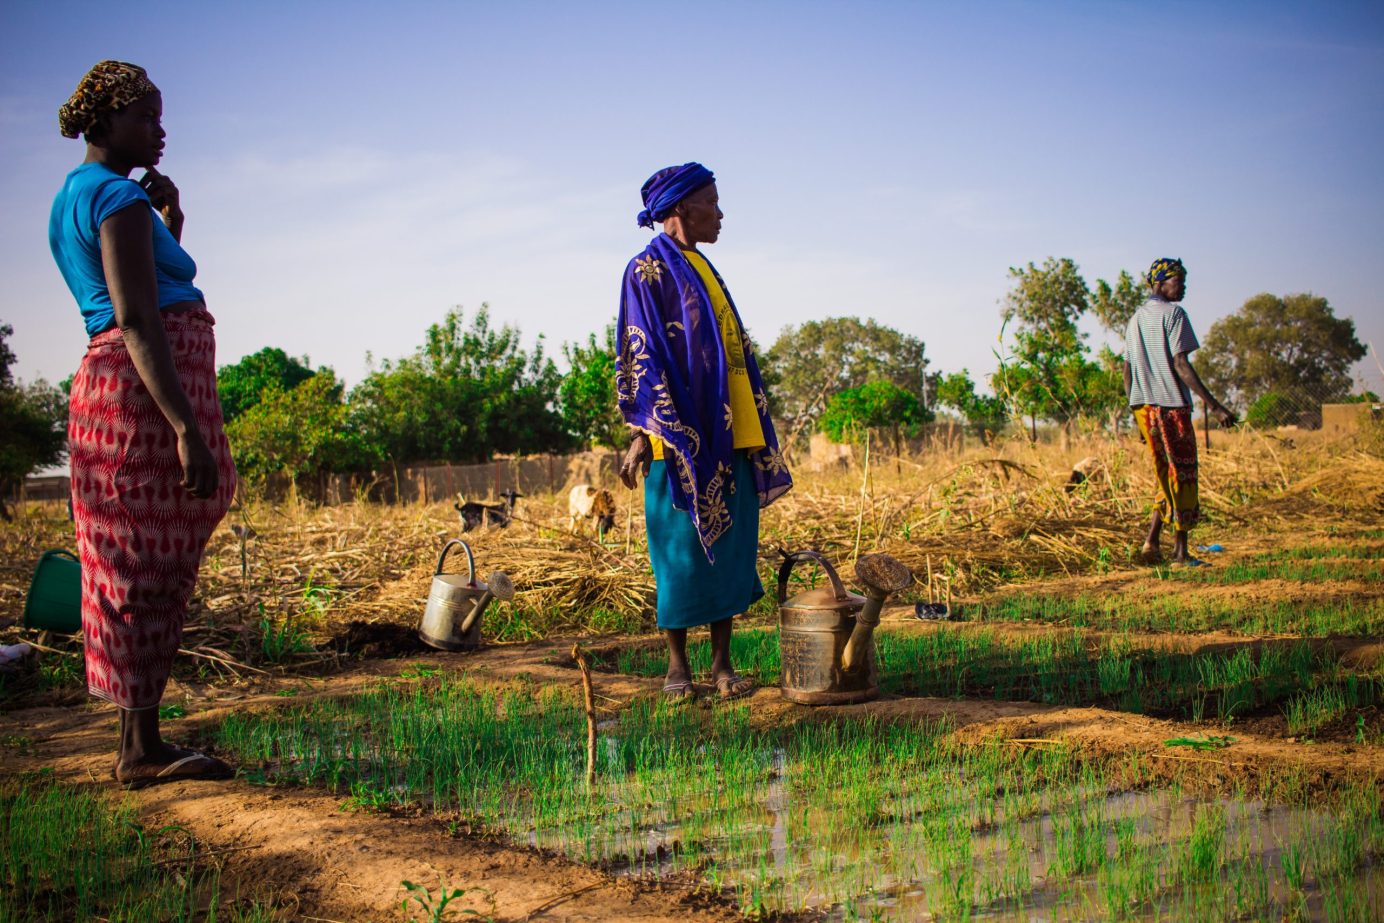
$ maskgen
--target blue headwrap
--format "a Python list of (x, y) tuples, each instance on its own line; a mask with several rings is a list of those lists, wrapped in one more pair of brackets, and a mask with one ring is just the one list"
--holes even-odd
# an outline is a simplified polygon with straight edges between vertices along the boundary
[(637, 220), (640, 227), (653, 228), (654, 222), (663, 220), (681, 200), (705, 186), (715, 182), (714, 174), (699, 163), (690, 162), (679, 167), (667, 167), (653, 174), (640, 189), (645, 209), (639, 213)]
[(1176, 258), (1161, 258), (1154, 261), (1147, 275), (1148, 282), (1152, 285), (1172, 278), (1177, 275), (1186, 276), (1186, 270), (1181, 260)]

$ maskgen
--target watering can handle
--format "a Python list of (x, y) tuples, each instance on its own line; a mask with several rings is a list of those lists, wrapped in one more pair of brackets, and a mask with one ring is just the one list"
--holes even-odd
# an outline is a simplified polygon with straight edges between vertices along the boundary
[(814, 561), (822, 567), (831, 582), (836, 599), (843, 601), (848, 600), (848, 595), (834, 568), (826, 557), (818, 552), (809, 550), (790, 553), (780, 552), (784, 558), (779, 570), (777, 588), (777, 598), (780, 605), (786, 602), (788, 578), (794, 565), (800, 561)]
[(452, 539), (445, 544), (439, 556), (434, 576), (441, 574), (446, 556), (453, 547), (459, 545), (466, 553), (468, 572), (468, 584), (475, 582), (474, 571), (474, 556), (468, 544), (460, 539)]

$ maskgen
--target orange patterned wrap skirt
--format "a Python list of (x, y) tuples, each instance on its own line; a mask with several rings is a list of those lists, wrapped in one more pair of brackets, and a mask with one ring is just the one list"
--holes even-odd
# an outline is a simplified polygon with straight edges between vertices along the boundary
[(1185, 531), (1196, 525), (1200, 517), (1198, 485), (1198, 460), (1196, 436), (1190, 407), (1169, 408), (1152, 405), (1144, 405), (1133, 409), (1140, 432), (1151, 455), (1160, 492), (1158, 504), (1164, 520), (1172, 524), (1176, 530)]

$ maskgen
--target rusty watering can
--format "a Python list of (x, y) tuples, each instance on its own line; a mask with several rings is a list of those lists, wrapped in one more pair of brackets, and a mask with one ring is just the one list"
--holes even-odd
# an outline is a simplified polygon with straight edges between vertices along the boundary
[[(427, 604), (419, 631), (420, 640), (434, 648), (450, 651), (473, 651), (481, 644), (481, 617), (492, 599), (511, 600), (515, 594), (511, 579), (502, 571), (492, 572), (487, 584), (476, 581), (474, 556), (468, 544), (460, 539), (452, 539), (445, 544), (439, 556)], [(459, 545), (465, 552), (468, 569), (466, 575), (441, 573), (449, 550)]]
[[(784, 560), (779, 571), (777, 596), (779, 603), (781, 658), (781, 693), (788, 700), (802, 704), (817, 705), (851, 704), (871, 700), (880, 695), (873, 637), (885, 598), (913, 583), (911, 571), (893, 557), (882, 554), (865, 555), (856, 562), (856, 577), (866, 590), (866, 597), (847, 592), (831, 563), (817, 551), (783, 553)], [(788, 600), (787, 583), (793, 566), (800, 561), (815, 561), (827, 575), (830, 586), (806, 591)]]

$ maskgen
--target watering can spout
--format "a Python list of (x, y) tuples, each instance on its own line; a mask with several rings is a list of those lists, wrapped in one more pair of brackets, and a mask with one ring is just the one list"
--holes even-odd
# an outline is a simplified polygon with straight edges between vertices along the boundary
[(473, 625), (483, 614), (485, 609), (493, 599), (498, 598), (505, 601), (511, 600), (515, 592), (511, 578), (502, 571), (495, 571), (490, 574), (486, 584), (486, 588), (462, 623), (460, 630), (463, 635), (471, 631)]
[(886, 554), (871, 554), (860, 558), (856, 565), (856, 578), (866, 589), (866, 601), (855, 619), (855, 625), (842, 653), (841, 664), (844, 673), (857, 673), (867, 661), (867, 653), (872, 647), (874, 630), (879, 624), (882, 607), (887, 597), (913, 584), (913, 577), (909, 569), (896, 559)]

